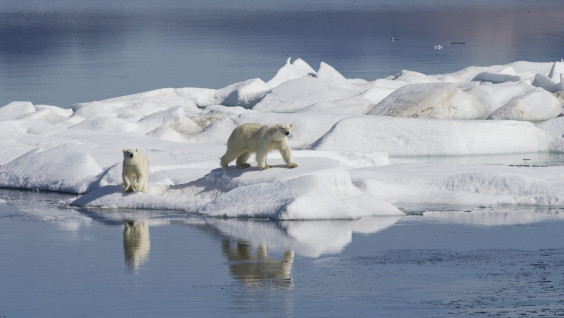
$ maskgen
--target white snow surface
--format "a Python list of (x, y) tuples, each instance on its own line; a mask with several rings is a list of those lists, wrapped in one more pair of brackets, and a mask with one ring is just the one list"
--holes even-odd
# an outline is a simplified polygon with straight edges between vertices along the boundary
[[(522, 62), (486, 67), (470, 67), (451, 74), (429, 75), (404, 70), (396, 76), (376, 80), (348, 79), (323, 61), (317, 71), (301, 59), (288, 59), (271, 80), (254, 78), (219, 89), (197, 88), (167, 88), (99, 101), (76, 104), (69, 109), (17, 100), (0, 108), (0, 187), (74, 193), (76, 197), (63, 203), (68, 206), (90, 208), (176, 210), (216, 217), (242, 217), (284, 219), (358, 219), (370, 216), (401, 216), (406, 206), (437, 205), (480, 207), (494, 205), (530, 205), (548, 208), (564, 208), (564, 166), (514, 166), (471, 163), (449, 159), (464, 156), (511, 154), (560, 153), (564, 151), (564, 120), (560, 117), (564, 103), (564, 62), (542, 63)], [(298, 168), (288, 169), (277, 152), (270, 153), (267, 160), (273, 168), (261, 171), (256, 168), (238, 169), (233, 164), (227, 171), (220, 168), (219, 159), (225, 151), (227, 138), (237, 125), (249, 122), (293, 124), (289, 140)], [(121, 179), (122, 149), (137, 148), (150, 158), (149, 193), (124, 193)], [(445, 157), (438, 163), (423, 161), (425, 157)]]

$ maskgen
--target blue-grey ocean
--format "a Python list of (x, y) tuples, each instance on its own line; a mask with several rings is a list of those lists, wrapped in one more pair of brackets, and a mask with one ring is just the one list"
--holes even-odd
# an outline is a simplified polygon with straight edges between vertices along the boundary
[[(564, 3), (559, 0), (401, 0), (397, 1), (371, 0), (262, 1), (258, 0), (229, 1), (141, 0), (112, 1), (60, 0), (21, 0), (17, 1), (0, 1), (0, 106), (15, 100), (66, 107), (74, 103), (98, 100), (166, 87), (195, 87), (220, 88), (236, 82), (258, 77), (266, 81), (272, 78), (288, 57), (301, 58), (317, 70), (320, 60), (328, 63), (348, 78), (376, 79), (394, 75), (404, 69), (432, 74), (453, 72), (469, 66), (487, 66), (518, 61), (549, 62), (564, 59)], [(435, 45), (442, 45), (443, 50), (434, 50)]]
[[(415, 206), (405, 209), (406, 216), (365, 218), (358, 220), (294, 221), (210, 218), (173, 211), (76, 209), (64, 205), (73, 195), (42, 192), (0, 189), (0, 318), (33, 317), (459, 317), (564, 317), (564, 218), (560, 209), (529, 207), (475, 207)], [(167, 87), (196, 87), (219, 88), (252, 78), (270, 79), (289, 57), (301, 58), (316, 69), (323, 60), (347, 77), (373, 80), (394, 75), (404, 69), (429, 74), (448, 73), (472, 66), (486, 66), (520, 61), (549, 62), (564, 59), (564, 1), (558, 0), (351, 0), (247, 0), (239, 1), (217, 0), (196, 1), (184, 0), (0, 0), (0, 106), (19, 101), (68, 107), (75, 103), (93, 101)], [(547, 159), (539, 154), (540, 165), (561, 163), (561, 155)]]

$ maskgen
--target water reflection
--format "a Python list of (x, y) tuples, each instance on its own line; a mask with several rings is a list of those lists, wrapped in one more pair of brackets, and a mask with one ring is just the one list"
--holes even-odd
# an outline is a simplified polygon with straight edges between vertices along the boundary
[[(18, 232), (12, 229), (5, 234), (22, 237), (21, 243), (7, 242), (8, 274), (14, 268), (26, 268), (48, 254), (52, 256), (43, 266), (51, 270), (37, 275), (39, 285), (31, 280), (19, 289), (19, 293), (36, 295), (39, 287), (55, 285), (54, 291), (88, 290), (97, 292), (114, 291), (105, 297), (121, 294), (130, 298), (115, 299), (117, 308), (126, 304), (125, 310), (130, 310), (133, 299), (147, 305), (134, 309), (145, 310), (150, 306), (166, 305), (193, 313), (211, 308), (231, 316), (291, 317), (304, 312), (312, 314), (321, 306), (334, 311), (340, 298), (352, 300), (351, 308), (359, 308), (359, 315), (367, 310), (382, 308), (391, 300), (394, 308), (401, 308), (405, 291), (415, 284), (426, 286), (436, 278), (438, 265), (447, 276), (446, 280), (458, 277), (480, 279), (505, 270), (506, 265), (514, 264), (513, 258), (531, 259), (534, 266), (547, 261), (556, 264), (559, 254), (545, 255), (546, 248), (559, 248), (556, 237), (564, 215), (557, 209), (518, 207), (472, 209), (468, 212), (442, 209), (440, 213), (426, 209), (421, 216), (364, 218), (359, 220), (292, 221), (210, 218), (172, 211), (138, 210), (97, 210), (61, 209), (53, 197), (37, 193), (0, 190), (0, 219), (8, 220), (3, 229), (13, 226), (27, 231)], [(75, 241), (61, 243), (61, 237), (68, 237), (68, 230), (57, 229), (61, 224), (79, 224), (74, 229), (79, 235)], [(503, 281), (517, 281), (528, 287), (532, 280), (524, 279), (520, 266), (506, 276)], [(463, 226), (442, 226), (448, 222), (475, 226), (490, 225), (510, 225), (500, 230), (480, 229)], [(516, 227), (511, 224), (558, 221), (546, 226)], [(454, 289), (442, 286), (438, 293), (427, 298), (433, 302)], [(478, 270), (471, 264), (460, 270), (460, 261), (477, 260)], [(340, 252), (347, 248), (343, 254), (316, 260), (307, 259)], [(25, 251), (42, 252), (21, 258), (20, 247)], [(95, 297), (93, 306), (98, 307), (106, 298)], [(80, 277), (67, 286), (64, 277)], [(49, 199), (50, 205), (38, 204), (37, 198)], [(20, 283), (18, 279), (9, 281), (12, 288)], [(479, 288), (468, 293), (480, 295), (483, 290)], [(551, 297), (556, 293), (537, 288)], [(35, 245), (37, 236), (47, 241)], [(534, 282), (546, 272), (541, 269)], [(380, 304), (367, 301), (380, 298)], [(405, 279), (406, 268), (412, 275)], [(398, 287), (390, 294), (389, 286)], [(193, 305), (205, 303), (206, 308)], [(547, 235), (537, 235), (546, 229)], [(110, 260), (100, 262), (100, 256)], [(504, 298), (497, 303), (511, 301)], [(123, 272), (124, 261), (128, 272)]]
[(146, 221), (137, 222), (129, 220), (124, 221), (123, 240), (125, 263), (126, 268), (128, 271), (137, 273), (141, 266), (148, 262), (150, 249), (151, 245), (150, 240), (149, 227)]
[(389, 217), (367, 217), (356, 220), (333, 220), (311, 221), (270, 221), (246, 219), (206, 219), (206, 223), (219, 231), (222, 235), (244, 241), (255, 246), (264, 245), (271, 249), (280, 251), (291, 250), (298, 255), (309, 257), (318, 257), (324, 254), (333, 254), (341, 252), (344, 248), (352, 242), (353, 233), (372, 234), (383, 230), (393, 225), (403, 217), (391, 216)]
[[(352, 242), (353, 233), (369, 234), (384, 230), (397, 222), (403, 217), (368, 217), (356, 220), (291, 221), (281, 221), (246, 219), (229, 219), (207, 218), (203, 219), (205, 226), (198, 225), (198, 227), (212, 233), (222, 239), (222, 252), (228, 262), (229, 271), (233, 278), (245, 287), (245, 298), (258, 298), (265, 300), (265, 296), (253, 293), (251, 289), (292, 290), (294, 285), (292, 273), (295, 254), (308, 257), (318, 257), (324, 254), (339, 253)], [(192, 221), (185, 224), (194, 224)]]
[(295, 255), (315, 258), (325, 254), (339, 253), (352, 242), (354, 233), (367, 234), (375, 233), (391, 227), (402, 218), (401, 216), (381, 217), (367, 217), (355, 220), (289, 221), (225, 218), (212, 218), (182, 214), (171, 211), (98, 210), (80, 209), (82, 215), (110, 226), (123, 224), (123, 243), (126, 269), (131, 272), (138, 273), (140, 269), (147, 266), (151, 247), (149, 228), (178, 224), (195, 228), (220, 239), (222, 253), (227, 261), (230, 273), (235, 280), (246, 287), (267, 287), (275, 289), (287, 290), (293, 288), (292, 272)]
[(267, 286), (275, 288), (291, 288), (293, 285), (291, 274), (294, 257), (294, 252), (291, 250), (286, 250), (281, 257), (274, 258), (269, 255), (267, 246), (260, 244), (254, 251), (250, 243), (238, 240), (234, 245), (228, 237), (222, 239), (222, 251), (229, 262), (229, 268), (230, 272), (236, 280), (249, 287), (260, 287)]
[[(123, 241), (125, 266), (128, 272), (139, 273), (140, 269), (148, 265), (151, 246), (149, 228), (176, 225), (182, 225), (200, 230), (220, 240), (221, 244), (220, 248), (230, 274), (243, 288), (237, 291), (238, 299), (248, 299), (251, 303), (237, 303), (238, 307), (255, 303), (258, 298), (264, 303), (272, 303), (269, 293), (278, 290), (277, 296), (285, 299), (285, 306), (291, 309), (292, 305), (291, 295), (280, 293), (294, 289), (294, 261), (296, 255), (315, 258), (328, 254), (338, 254), (353, 241), (354, 234), (373, 234), (391, 227), (404, 217), (367, 217), (356, 220), (284, 221), (248, 219), (210, 218), (165, 211), (134, 211), (82, 210), (81, 214), (110, 226), (123, 224)], [(503, 226), (561, 220), (564, 216), (560, 209), (536, 208), (505, 208), (484, 207), (465, 210), (449, 209), (425, 209), (420, 215), (421, 221), (436, 223), (452, 223), (479, 226)], [(271, 291), (264, 293), (265, 288)], [(407, 212), (412, 215), (417, 213)]]

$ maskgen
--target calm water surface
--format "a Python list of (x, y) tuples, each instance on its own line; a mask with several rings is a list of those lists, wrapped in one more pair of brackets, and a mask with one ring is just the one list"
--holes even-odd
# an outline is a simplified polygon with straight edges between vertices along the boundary
[(170, 211), (77, 210), (59, 207), (60, 201), (68, 199), (69, 195), (0, 189), (0, 317), (451, 317), (488, 316), (519, 317), (556, 317), (564, 314), (564, 243), (561, 239), (564, 215), (560, 210), (524, 208), (508, 210), (488, 208), (469, 210), (426, 211), (402, 217), (367, 218), (355, 221), (312, 221), (280, 222), (263, 220), (206, 218)]
[[(452, 72), (473, 65), (483, 66), (508, 63), (520, 60), (547, 62), (564, 59), (564, 3), (559, 0), (528, 1), (524, 0), (468, 1), (457, 0), (403, 1), (366, 0), (284, 1), (183, 1), (179, 0), (151, 1), (22, 0), (0, 2), (0, 106), (16, 100), (67, 107), (74, 103), (97, 100), (166, 87), (197, 87), (220, 88), (232, 83), (258, 77), (268, 81), (289, 56), (302, 58), (317, 69), (320, 61), (325, 61), (349, 78), (377, 79), (396, 74), (404, 68), (429, 74)], [(436, 44), (444, 45), (442, 51), (433, 50)], [(451, 41), (467, 43), (463, 45), (448, 45)]]

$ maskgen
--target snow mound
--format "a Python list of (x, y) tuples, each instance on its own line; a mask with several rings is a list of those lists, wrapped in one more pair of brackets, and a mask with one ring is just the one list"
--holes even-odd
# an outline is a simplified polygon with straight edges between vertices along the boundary
[(18, 119), (22, 117), (27, 114), (33, 113), (37, 110), (31, 102), (21, 102), (15, 101), (0, 108), (0, 118), (3, 120), (9, 120)]
[(276, 75), (272, 79), (267, 82), (267, 84), (270, 88), (274, 88), (287, 81), (304, 77), (311, 76), (316, 76), (316, 72), (304, 61), (298, 58), (291, 64), (291, 57), (289, 57), (286, 62), (284, 66), (278, 70)]
[(101, 130), (106, 131), (127, 132), (131, 132), (137, 130), (139, 126), (136, 122), (131, 121), (119, 118), (111, 117), (98, 117), (94, 118), (87, 119), (68, 128), (73, 129), (78, 129), (95, 130), (93, 131)]
[(471, 165), (462, 166), (449, 164), (440, 165), (400, 164), (368, 170), (362, 169), (351, 172), (353, 179), (357, 178), (357, 185), (370, 193), (378, 193), (380, 198), (393, 204), (408, 206), (414, 204), (427, 205), (444, 204), (448, 201), (458, 206), (526, 205), (531, 206), (559, 206), (563, 205), (564, 185), (554, 174), (563, 169), (559, 167), (546, 167), (542, 168), (526, 167), (483, 166)]
[(255, 79), (251, 79), (243, 82), (232, 84), (224, 88), (219, 90), (215, 93), (216, 103), (228, 106), (233, 106), (238, 105), (246, 107), (251, 107), (253, 106), (262, 99), (269, 89), (269, 87), (265, 82), (257, 78)]
[(313, 150), (336, 150), (358, 152), (384, 152), (394, 156), (427, 155), (462, 155), (539, 152), (550, 151), (552, 137), (544, 131), (527, 122), (507, 121), (464, 121), (403, 118), (389, 118), (377, 116), (359, 116), (344, 119), (338, 122), (322, 137), (313, 143), (309, 148)]
[(285, 82), (279, 85), (267, 93), (264, 98), (253, 107), (253, 110), (264, 112), (294, 112), (301, 109), (318, 102), (330, 100), (329, 85), (323, 81), (313, 77), (302, 77), (304, 78), (293, 79)]
[(356, 201), (361, 194), (352, 183), (349, 172), (333, 160), (320, 158), (301, 158), (299, 168), (288, 170), (280, 160), (274, 160), (274, 167), (261, 172), (255, 168), (244, 170), (232, 168), (228, 170), (215, 169), (206, 175), (189, 183), (172, 186), (166, 188), (149, 186), (149, 194), (138, 193), (126, 194), (120, 188), (113, 186), (102, 187), (87, 194), (70, 203), (72, 206), (93, 207), (169, 209), (200, 213), (211, 216), (234, 217), (253, 217), (279, 219), (353, 219), (371, 215), (401, 215), (402, 213), (393, 206), (373, 197), (371, 207)]
[(10, 188), (21, 188), (64, 192), (77, 193), (84, 193), (90, 190), (89, 184), (102, 171), (92, 156), (71, 145), (62, 145), (53, 148), (44, 150), (38, 149), (31, 151), (12, 161), (0, 167), (0, 186)]
[[(200, 113), (195, 100), (194, 100), (190, 90), (167, 88), (161, 89), (99, 101), (75, 104), (71, 106), (74, 116), (85, 118), (100, 117), (100, 116), (126, 118), (136, 120), (156, 112), (165, 110), (171, 107), (178, 106), (182, 106), (188, 112)], [(197, 94), (201, 96), (195, 99), (200, 103), (207, 104), (213, 103), (213, 91), (207, 90), (202, 90)]]
[(515, 120), (538, 121), (543, 121), (554, 118), (562, 113), (562, 109), (563, 101), (545, 90), (539, 88), (535, 88), (523, 96), (517, 96), (512, 99), (505, 105), (493, 113), (490, 117), (490, 119), (508, 119)]
[(484, 107), (480, 104), (470, 95), (458, 88), (458, 84), (454, 83), (427, 83), (423, 84), (412, 84), (404, 86), (396, 90), (383, 100), (370, 111), (367, 113), (370, 115), (380, 115), (404, 117), (451, 119), (472, 119), (483, 118), (485, 111)]
[(320, 62), (320, 67), (317, 73), (317, 78), (327, 83), (331, 89), (330, 88), (330, 93), (333, 98), (340, 98), (340, 99), (354, 96), (359, 94), (363, 92), (363, 90), (348, 80), (341, 74), (331, 66), (326, 63)]
[(550, 92), (564, 91), (564, 61), (559, 62), (555, 62), (552, 66), (548, 75), (537, 73), (532, 83), (532, 85), (542, 88)]
[(497, 73), (485, 72), (480, 73), (473, 78), (472, 81), (476, 81), (496, 83), (513, 82), (518, 82), (522, 80), (522, 78), (516, 74), (515, 70), (511, 66)]

